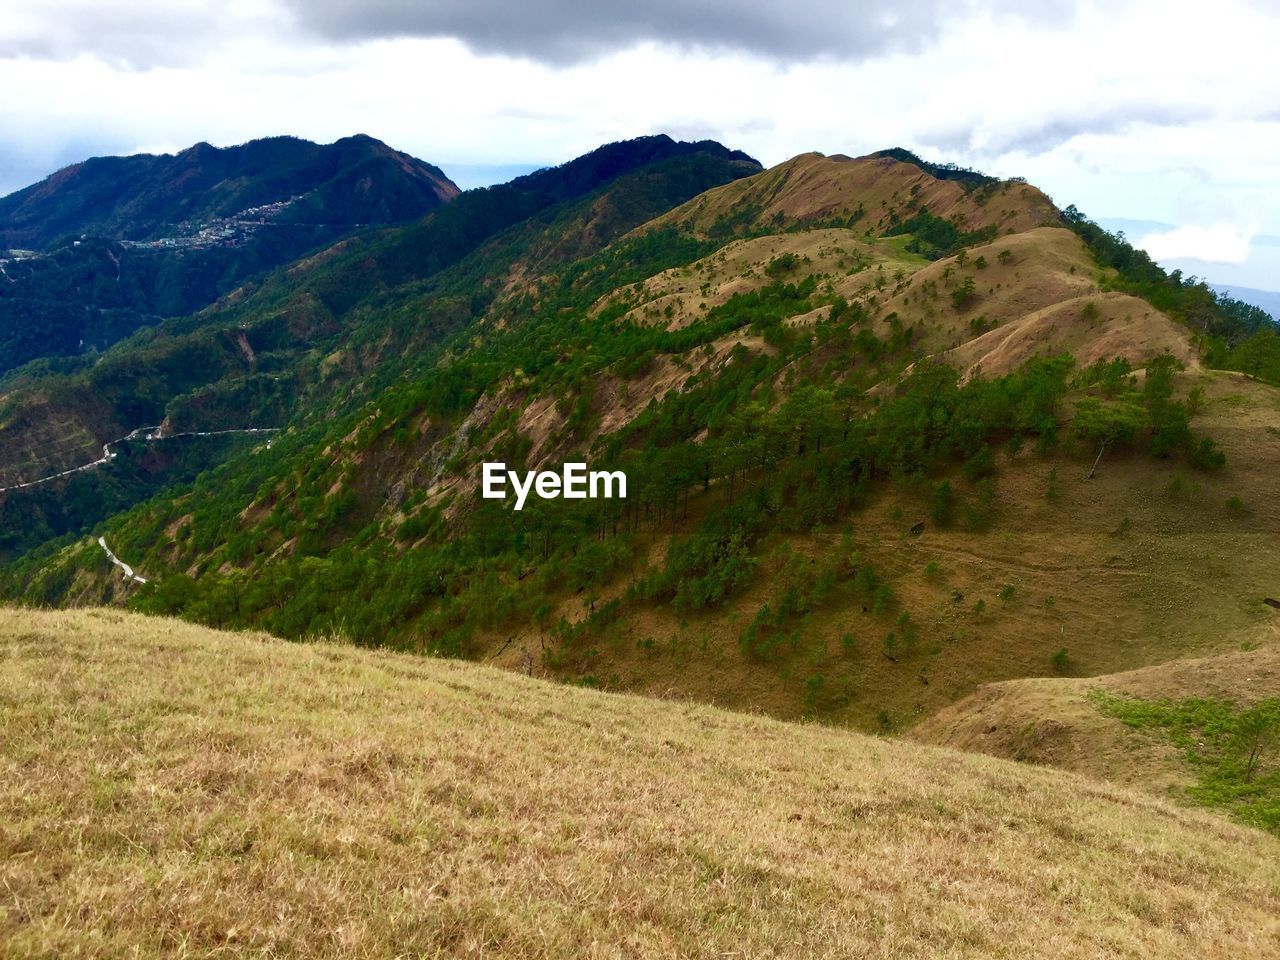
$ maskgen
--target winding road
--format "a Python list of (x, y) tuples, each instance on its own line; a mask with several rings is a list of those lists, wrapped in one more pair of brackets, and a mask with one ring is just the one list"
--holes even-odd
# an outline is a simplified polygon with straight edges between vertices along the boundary
[[(267, 434), (276, 432), (281, 428), (237, 428), (214, 431), (190, 431), (169, 435), (164, 434), (161, 426), (139, 427), (123, 437), (104, 444), (101, 457), (92, 462), (31, 481), (0, 487), (0, 493), (30, 488), (78, 473), (94, 469), (112, 461), (118, 454), (111, 450), (112, 445), (134, 440), (148, 442), (189, 437), (202, 437), (232, 434)], [(131, 566), (120, 559), (108, 546), (104, 537), (100, 536), (97, 541), (113, 565), (121, 569), (124, 580), (144, 584), (148, 583), (147, 579), (137, 574)]]
[(203, 437), (233, 434), (255, 434), (276, 432), (281, 428), (241, 428), (211, 431), (189, 431), (170, 435), (162, 433), (162, 426), (139, 427), (127, 435), (102, 445), (102, 457), (94, 461), (34, 480), (0, 487), (0, 493), (31, 488), (82, 472), (94, 469), (113, 460), (118, 454), (110, 449), (113, 445), (132, 440), (139, 439), (145, 442), (151, 442), (189, 437)]
[(108, 546), (104, 537), (100, 536), (97, 542), (106, 553), (111, 563), (121, 569), (125, 580), (131, 580), (140, 584), (147, 584), (147, 579), (136, 574), (131, 566), (119, 559)]

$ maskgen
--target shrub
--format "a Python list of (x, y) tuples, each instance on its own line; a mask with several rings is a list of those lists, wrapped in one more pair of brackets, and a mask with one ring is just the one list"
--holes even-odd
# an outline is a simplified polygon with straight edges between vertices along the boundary
[(966, 276), (957, 286), (950, 296), (954, 308), (958, 311), (966, 307), (976, 296), (976, 284), (973, 276)]

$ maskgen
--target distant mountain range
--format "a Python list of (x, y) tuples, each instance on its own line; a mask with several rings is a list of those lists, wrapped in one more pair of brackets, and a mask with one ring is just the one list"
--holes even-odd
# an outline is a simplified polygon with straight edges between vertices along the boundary
[(366, 136), (352, 136), (324, 146), (292, 137), (275, 137), (221, 149), (202, 142), (177, 154), (94, 158), (66, 168), (36, 184), (0, 199), (0, 373), (35, 359), (68, 356), (105, 347), (160, 318), (193, 313), (237, 288), (246, 280), (369, 225), (386, 225), (416, 219), (456, 197), (460, 191), (439, 169)]

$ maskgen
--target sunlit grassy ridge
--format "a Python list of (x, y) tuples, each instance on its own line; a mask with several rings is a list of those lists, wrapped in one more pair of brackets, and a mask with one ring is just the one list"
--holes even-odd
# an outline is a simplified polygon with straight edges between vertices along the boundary
[(467, 956), (1280, 957), (1280, 841), (1125, 790), (1042, 769), (688, 705), (580, 690), (478, 666), (317, 644), (300, 645), (119, 613), (0, 610), (0, 952), (14, 956)]

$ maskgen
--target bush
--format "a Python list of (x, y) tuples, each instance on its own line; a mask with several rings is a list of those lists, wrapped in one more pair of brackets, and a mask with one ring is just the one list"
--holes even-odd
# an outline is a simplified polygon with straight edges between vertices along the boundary
[(1202, 438), (1199, 444), (1193, 447), (1188, 455), (1189, 462), (1197, 468), (1207, 470), (1217, 470), (1225, 467), (1226, 459), (1225, 455), (1211, 438)]

